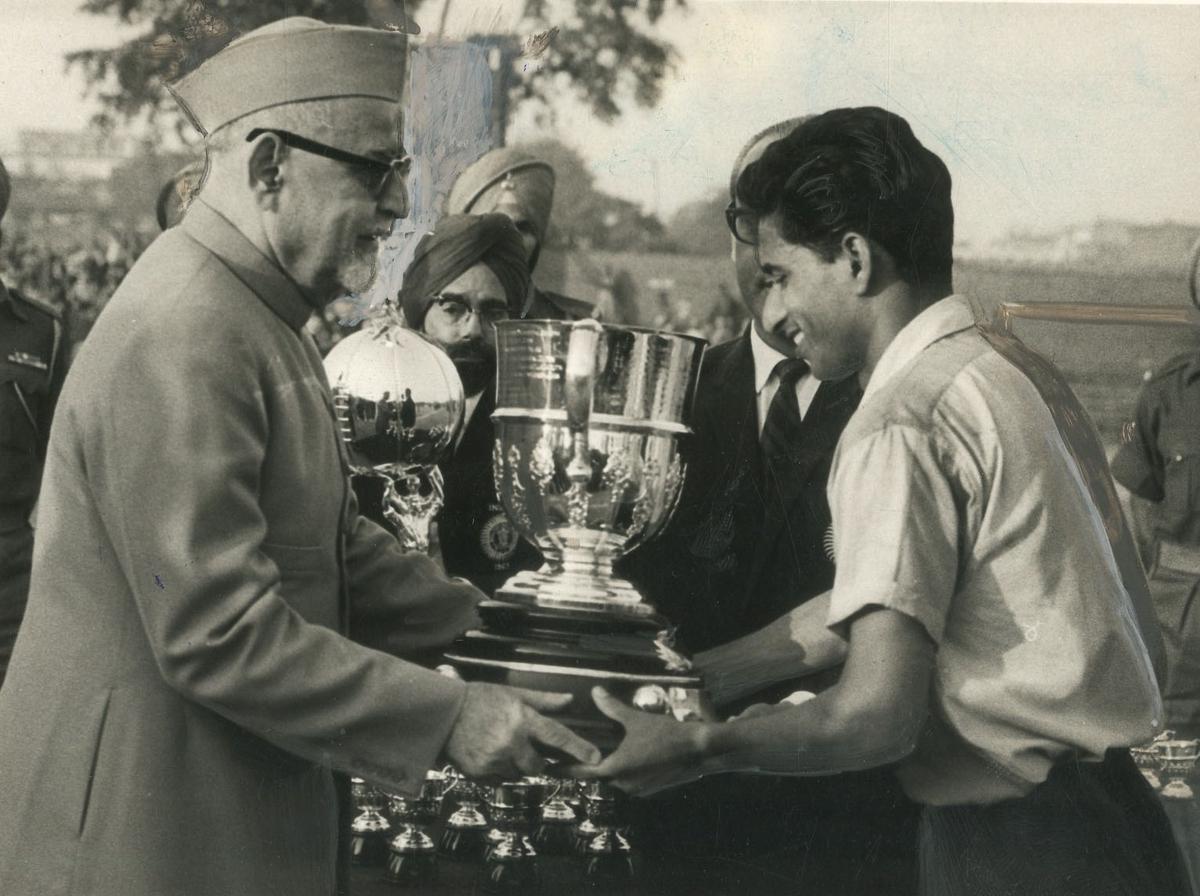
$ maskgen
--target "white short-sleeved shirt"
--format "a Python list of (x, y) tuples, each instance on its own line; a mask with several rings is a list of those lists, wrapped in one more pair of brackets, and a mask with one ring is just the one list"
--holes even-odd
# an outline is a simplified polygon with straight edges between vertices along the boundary
[(1045, 779), (1055, 759), (1073, 750), (1085, 758), (1101, 758), (1107, 748), (1145, 742), (1157, 732), (1163, 714), (1155, 678), (1103, 521), (1042, 396), (1026, 374), (991, 345), (975, 325), (978, 312), (964, 297), (952, 296), (934, 304), (909, 323), (885, 351), (836, 450), (829, 487), (837, 565), (829, 623), (837, 629), (867, 607), (890, 607), (919, 621), (937, 646), (930, 719), (916, 749), (897, 771), (912, 798), (928, 804), (980, 803), (1021, 796)]

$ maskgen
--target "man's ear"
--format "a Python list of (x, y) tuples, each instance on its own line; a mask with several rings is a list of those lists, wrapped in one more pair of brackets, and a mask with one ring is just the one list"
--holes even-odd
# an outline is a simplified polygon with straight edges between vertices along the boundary
[(282, 166), (286, 150), (278, 137), (270, 132), (265, 132), (254, 140), (247, 164), (248, 181), (255, 196), (260, 202), (278, 192), (284, 180)]
[(869, 239), (858, 233), (852, 231), (846, 233), (841, 239), (842, 261), (846, 266), (847, 274), (852, 282), (855, 295), (861, 296), (868, 295), (876, 285), (873, 281), (878, 277), (880, 260), (876, 248)]

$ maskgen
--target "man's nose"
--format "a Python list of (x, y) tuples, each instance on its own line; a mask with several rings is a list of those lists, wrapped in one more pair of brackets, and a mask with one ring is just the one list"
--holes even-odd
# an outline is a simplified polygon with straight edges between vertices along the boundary
[(787, 309), (782, 298), (782, 290), (776, 282), (765, 286), (766, 291), (766, 297), (763, 304), (762, 317), (762, 327), (765, 332), (773, 332), (785, 322), (788, 316)]
[(478, 313), (472, 312), (467, 316), (466, 325), (466, 333), (469, 337), (476, 338), (482, 338), (483, 334), (483, 325), (481, 317)]
[(380, 210), (395, 220), (407, 217), (410, 210), (410, 203), (406, 177), (394, 171), (387, 179), (379, 201)]

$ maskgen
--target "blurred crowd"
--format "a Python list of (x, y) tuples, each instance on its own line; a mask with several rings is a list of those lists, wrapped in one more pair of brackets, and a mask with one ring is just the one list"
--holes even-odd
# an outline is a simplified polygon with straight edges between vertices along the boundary
[[(51, 249), (50, 241), (23, 228), (18, 220), (7, 225), (0, 247), (0, 275), (9, 286), (60, 309), (73, 351), (78, 350), (105, 304), (154, 235), (135, 230), (110, 230), (82, 235), (76, 247)], [(607, 323), (641, 325), (699, 336), (716, 345), (736, 336), (745, 325), (745, 314), (731, 296), (721, 296), (719, 300), (696, 303), (658, 288), (654, 281), (637, 285), (627, 271), (606, 269), (594, 281), (595, 295), (586, 297), (597, 304), (597, 316)], [(311, 319), (308, 328), (323, 356), (339, 341), (360, 328), (362, 311), (353, 301), (339, 299)]]
[(68, 250), (51, 249), (47, 242), (25, 231), (17, 221), (5, 228), (4, 239), (0, 244), (0, 275), (8, 285), (25, 294), (48, 303), (61, 311), (70, 343), (76, 350), (86, 337), (100, 311), (150, 240), (136, 231), (96, 233), (80, 240), (79, 245)]

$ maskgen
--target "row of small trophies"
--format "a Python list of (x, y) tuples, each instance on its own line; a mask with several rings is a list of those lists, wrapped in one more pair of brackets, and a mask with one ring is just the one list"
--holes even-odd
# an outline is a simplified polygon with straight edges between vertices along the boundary
[(1154, 789), (1164, 798), (1189, 800), (1194, 798), (1194, 792), (1188, 782), (1200, 758), (1200, 740), (1189, 740), (1177, 739), (1173, 731), (1168, 730), (1163, 732), (1149, 744), (1131, 749), (1131, 754), (1143, 775)]
[[(351, 779), (355, 813), (352, 825), (352, 860), (359, 865), (383, 867), (385, 879), (400, 887), (423, 888), (437, 881), (439, 860), (480, 863), (476, 891), (489, 894), (532, 893), (541, 883), (539, 856), (578, 856), (583, 878), (591, 884), (620, 888), (634, 879), (633, 857), (628, 839), (618, 827), (618, 793), (600, 782), (584, 782), (535, 776), (492, 786), (475, 783), (451, 768), (429, 772), (417, 797), (397, 796), (375, 789), (359, 778)], [(457, 804), (434, 837), (447, 798)]]

